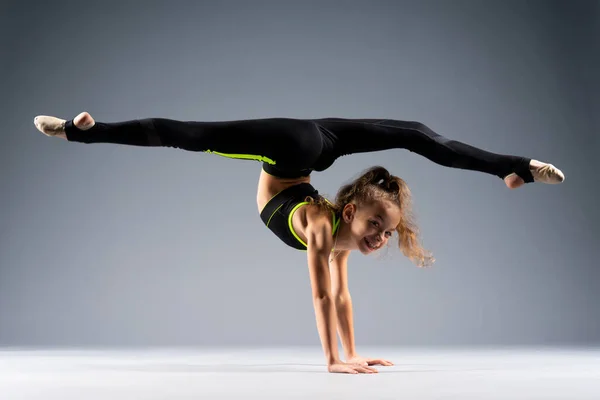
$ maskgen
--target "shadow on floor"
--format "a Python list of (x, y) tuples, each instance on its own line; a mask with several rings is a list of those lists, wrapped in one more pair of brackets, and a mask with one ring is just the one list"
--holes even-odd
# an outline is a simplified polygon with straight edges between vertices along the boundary
[[(86, 367), (92, 369), (113, 370), (119, 370), (133, 372), (150, 372), (173, 373), (328, 373), (325, 365), (321, 364), (303, 364), (282, 363), (278, 364), (205, 364), (201, 365), (187, 364), (116, 365), (106, 365), (88, 366)], [(401, 365), (397, 365), (389, 367), (379, 366), (372, 366), (381, 373), (419, 373), (442, 372), (458, 372), (500, 370), (497, 368), (474, 368), (462, 369), (458, 368), (434, 369), (428, 368), (418, 369), (414, 369), (415, 364), (411, 364), (412, 369), (406, 369)]]

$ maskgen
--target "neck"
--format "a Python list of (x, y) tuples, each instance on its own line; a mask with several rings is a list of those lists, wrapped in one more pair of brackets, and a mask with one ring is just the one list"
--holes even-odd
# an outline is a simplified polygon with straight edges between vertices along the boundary
[(342, 219), (339, 225), (337, 233), (336, 231), (337, 239), (336, 244), (334, 250), (350, 250), (354, 249), (354, 244), (350, 242), (350, 236), (349, 225)]

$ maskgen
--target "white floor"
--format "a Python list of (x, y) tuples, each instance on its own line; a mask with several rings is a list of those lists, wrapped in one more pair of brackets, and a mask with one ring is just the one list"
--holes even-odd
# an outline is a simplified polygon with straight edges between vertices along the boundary
[(0, 400), (52, 399), (68, 400), (123, 399), (273, 399), (451, 399), (463, 400), (510, 399), (537, 399), (600, 400), (600, 349), (536, 348), (484, 349), (444, 349), (362, 348), (363, 355), (387, 358), (396, 364), (392, 367), (379, 367), (379, 374), (363, 375), (329, 374), (323, 364), (323, 357), (318, 348), (220, 349), (65, 350), (27, 350), (6, 348), (0, 350)]

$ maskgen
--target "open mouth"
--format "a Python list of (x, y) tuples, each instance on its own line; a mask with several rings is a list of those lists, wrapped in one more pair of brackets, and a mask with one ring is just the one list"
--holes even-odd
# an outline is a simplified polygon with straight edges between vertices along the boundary
[(365, 237), (364, 239), (363, 239), (365, 243), (368, 248), (368, 249), (372, 251), (377, 249), (377, 245), (369, 240), (369, 239)]

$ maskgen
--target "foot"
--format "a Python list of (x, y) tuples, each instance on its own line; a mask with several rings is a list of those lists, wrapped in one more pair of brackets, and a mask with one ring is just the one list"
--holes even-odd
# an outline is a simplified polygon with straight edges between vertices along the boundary
[[(44, 134), (51, 137), (59, 137), (63, 139), (67, 139), (65, 131), (65, 126), (66, 120), (65, 120), (50, 116), (38, 116), (34, 118), (34, 123), (37, 129)], [(76, 116), (73, 122), (76, 127), (82, 130), (88, 130), (94, 126), (95, 122), (89, 113), (83, 112)]]
[[(537, 160), (531, 160), (529, 167), (535, 182), (551, 184), (557, 184), (563, 182), (565, 178), (564, 174), (552, 164), (544, 163)], [(525, 183), (523, 179), (515, 173), (511, 173), (504, 178), (505, 183), (511, 190), (519, 187)]]

